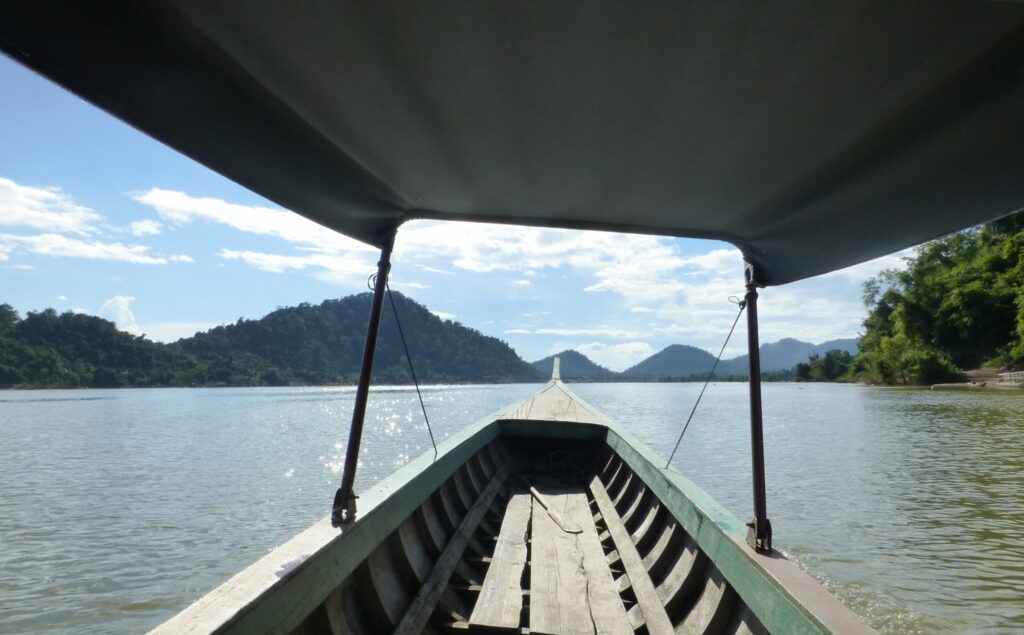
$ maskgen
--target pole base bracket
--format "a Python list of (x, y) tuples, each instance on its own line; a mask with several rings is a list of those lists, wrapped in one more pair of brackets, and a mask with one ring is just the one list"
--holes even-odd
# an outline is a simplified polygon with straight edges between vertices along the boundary
[(351, 491), (344, 493), (342, 488), (339, 488), (336, 493), (332, 509), (331, 520), (333, 527), (338, 528), (345, 524), (354, 522), (356, 514), (356, 500), (358, 497)]
[(769, 553), (772, 549), (772, 530), (770, 520), (765, 517), (760, 523), (756, 519), (746, 523), (747, 529), (746, 540), (749, 546), (757, 552), (762, 553)]

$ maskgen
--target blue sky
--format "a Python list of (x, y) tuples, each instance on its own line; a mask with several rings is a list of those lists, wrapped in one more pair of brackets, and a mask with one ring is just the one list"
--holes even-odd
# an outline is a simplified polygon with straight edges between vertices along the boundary
[[(258, 318), (277, 307), (340, 297), (363, 291), (377, 257), (376, 251), (289, 212), (153, 140), (0, 55), (0, 283), (1, 299), (23, 313), (50, 307), (100, 315), (133, 332), (166, 342), (240, 318)], [(717, 353), (737, 309), (727, 298), (742, 295), (742, 260), (736, 248), (720, 242), (478, 224), (417, 221), (400, 228), (393, 260), (392, 285), (441, 315), (505, 340), (528, 361), (571, 347), (614, 369), (622, 369), (673, 343), (691, 344)], [(860, 283), (881, 269), (901, 265), (900, 253), (838, 272), (761, 292), (762, 342), (792, 337), (815, 342), (856, 335), (865, 312), (860, 300)], [(746, 338), (740, 326), (726, 355), (742, 354)]]

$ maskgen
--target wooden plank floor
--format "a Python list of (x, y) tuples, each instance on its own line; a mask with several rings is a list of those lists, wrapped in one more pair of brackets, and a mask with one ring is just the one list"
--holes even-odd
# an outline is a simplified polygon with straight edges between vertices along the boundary
[(513, 493), (509, 499), (485, 576), (467, 625), (472, 633), (478, 627), (483, 632), (519, 632), (525, 628), (531, 633), (582, 635), (632, 635), (634, 631), (608, 564), (608, 559), (601, 544), (584, 485), (569, 488), (535, 487), (542, 500), (527, 492)]
[(523, 605), (523, 592), (521, 586), (528, 553), (527, 542), (533, 498), (529, 493), (513, 494), (508, 503), (487, 574), (470, 619), (470, 624), (474, 625), (503, 628), (517, 628), (520, 624)]
[(535, 504), (532, 522), (531, 587), (529, 628), (532, 633), (601, 634), (633, 634), (632, 630), (602, 549), (587, 498), (582, 489), (564, 490), (538, 488), (550, 508), (583, 531), (579, 533), (565, 532), (541, 506)]

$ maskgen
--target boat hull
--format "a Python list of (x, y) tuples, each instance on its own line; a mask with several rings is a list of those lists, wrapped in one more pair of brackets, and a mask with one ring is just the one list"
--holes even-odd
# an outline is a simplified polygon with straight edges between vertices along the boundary
[[(676, 471), (666, 468), (652, 452), (555, 382), (551, 398), (571, 397), (574, 408), (530, 400), (468, 429), (444, 443), (438, 456), (421, 456), (361, 496), (358, 520), (337, 531), (327, 517), (218, 588), (153, 632), (283, 633), (478, 632), (602, 632), (787, 633), (872, 632), (860, 620), (778, 552), (755, 554), (744, 542), (746, 526)], [(567, 421), (553, 415), (574, 411)]]

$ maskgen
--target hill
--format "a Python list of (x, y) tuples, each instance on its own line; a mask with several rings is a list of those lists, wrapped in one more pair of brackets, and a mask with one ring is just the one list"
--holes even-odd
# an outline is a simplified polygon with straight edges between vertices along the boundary
[[(761, 370), (765, 372), (793, 369), (797, 364), (806, 362), (812, 354), (823, 356), (831, 350), (842, 350), (853, 355), (858, 352), (858, 338), (851, 338), (830, 340), (819, 344), (810, 343), (791, 338), (785, 338), (777, 342), (762, 344), (760, 348)], [(749, 362), (748, 355), (742, 355), (735, 358), (722, 361), (716, 374), (721, 376), (736, 375), (746, 376), (749, 372)]]
[(687, 345), (673, 344), (624, 371), (622, 375), (629, 378), (643, 380), (650, 380), (671, 377), (686, 377), (697, 374), (706, 374), (714, 363), (716, 357), (702, 349)]
[(201, 367), (196, 359), (170, 347), (118, 330), (112, 322), (93, 316), (68, 312), (59, 315), (52, 309), (30, 313), (22, 320), (10, 305), (4, 304), (0, 306), (0, 387), (57, 388), (190, 385)]
[[(305, 304), (277, 310), (258, 320), (244, 320), (181, 340), (172, 346), (205, 360), (250, 356), (262, 362), (243, 375), (219, 378), (234, 383), (290, 383), (312, 384), (353, 383), (357, 381), (372, 294), (365, 293), (336, 300), (328, 300), (318, 305)], [(393, 296), (404, 330), (418, 379), (424, 383), (496, 383), (539, 380), (543, 376), (520, 358), (506, 343), (450, 320), (441, 320), (422, 305), (396, 292)], [(391, 306), (385, 302), (378, 339), (373, 381), (380, 383), (412, 383)], [(255, 372), (269, 372), (272, 376), (257, 376)]]
[(584, 355), (574, 350), (566, 350), (533, 362), (531, 365), (544, 375), (550, 377), (555, 356), (560, 358), (560, 374), (562, 379), (566, 381), (592, 381), (596, 382), (613, 381), (619, 378), (619, 374), (595, 363)]
[[(68, 312), (59, 315), (51, 309), (21, 317), (8, 305), (0, 305), (0, 387), (92, 387), (304, 385), (353, 384), (358, 375), (371, 295), (367, 293), (316, 304), (279, 309), (258, 320), (243, 320), (165, 345), (118, 330), (112, 322), (96, 317)], [(394, 298), (408, 341), (419, 381), (426, 383), (494, 383), (543, 380), (545, 376), (520, 358), (506, 343), (449, 320), (442, 320), (414, 301), (396, 292)], [(374, 378), (377, 383), (411, 383), (411, 379), (391, 308), (385, 306), (376, 354)]]

